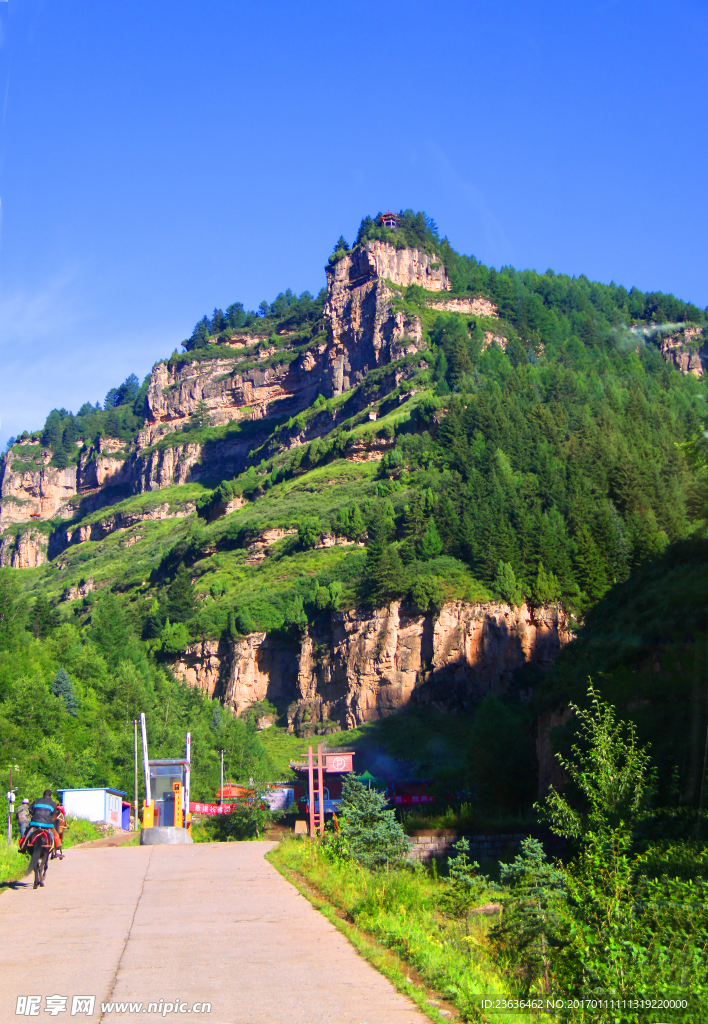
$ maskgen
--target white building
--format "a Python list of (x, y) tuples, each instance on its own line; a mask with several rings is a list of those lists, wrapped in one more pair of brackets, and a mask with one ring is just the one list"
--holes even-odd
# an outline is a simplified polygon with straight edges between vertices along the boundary
[(123, 791), (119, 791), (109, 787), (57, 790), (67, 815), (98, 823), (106, 823), (118, 828), (127, 827), (123, 825), (123, 799), (126, 795)]

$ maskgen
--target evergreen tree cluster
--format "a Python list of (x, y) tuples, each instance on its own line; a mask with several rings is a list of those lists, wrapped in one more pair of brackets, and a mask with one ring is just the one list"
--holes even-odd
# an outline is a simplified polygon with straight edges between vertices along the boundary
[(355, 247), (370, 239), (378, 239), (393, 245), (397, 248), (414, 248), (432, 255), (441, 253), (441, 245), (438, 229), (434, 220), (421, 211), (415, 212), (411, 209), (400, 210), (397, 216), (398, 220), (396, 229), (384, 227), (381, 211), (375, 217), (365, 216), (362, 220), (355, 241)]
[(126, 442), (133, 440), (144, 421), (144, 404), (150, 377), (146, 376), (141, 386), (135, 374), (131, 374), (119, 387), (109, 389), (103, 407), (97, 402), (94, 406), (89, 402), (83, 403), (76, 415), (64, 408), (54, 409), (50, 412), (40, 433), (31, 435), (26, 431), (13, 440), (20, 444), (31, 437), (38, 437), (42, 445), (52, 451), (52, 465), (62, 469), (77, 461), (82, 444), (88, 445), (97, 443), (101, 436), (110, 437)]
[(295, 330), (309, 323), (314, 323), (322, 317), (327, 290), (323, 288), (315, 299), (309, 291), (304, 291), (298, 296), (289, 288), (277, 295), (273, 302), (262, 301), (257, 310), (245, 310), (243, 303), (237, 302), (227, 307), (226, 312), (216, 307), (210, 317), (206, 315), (198, 321), (189, 339), (183, 342), (184, 348), (189, 351), (206, 347), (211, 340), (221, 338), (228, 339), (235, 331), (246, 330), (257, 326), (259, 330), (273, 329)]
[(351, 857), (366, 867), (375, 869), (398, 864), (407, 857), (409, 842), (400, 823), (396, 818), (396, 811), (389, 808), (385, 794), (370, 786), (366, 786), (351, 775), (347, 775), (343, 784), (341, 814), (342, 818), (341, 831)]
[(614, 333), (628, 351), (642, 344), (638, 336), (621, 333), (623, 328), (641, 321), (671, 327), (687, 322), (704, 326), (707, 313), (693, 304), (661, 292), (645, 293), (635, 287), (629, 290), (613, 282), (608, 285), (591, 281), (584, 275), (572, 277), (549, 270), (542, 274), (533, 270), (519, 271), (507, 266), (497, 270), (481, 263), (472, 256), (460, 255), (445, 238), (440, 244), (440, 252), (455, 294), (469, 293), (487, 296), (497, 305), (500, 317), (514, 327), (524, 346), (539, 352), (544, 345), (556, 343), (573, 335), (588, 348)]
[[(541, 603), (562, 597), (570, 606), (583, 607), (598, 600), (608, 587), (627, 578), (632, 568), (688, 534), (691, 525), (688, 506), (694, 476), (679, 443), (693, 437), (701, 424), (703, 384), (668, 367), (656, 349), (645, 348), (627, 355), (612, 344), (597, 342), (588, 347), (574, 337), (547, 346), (542, 359), (517, 359), (494, 344), (483, 351), (472, 333), (444, 327), (432, 331), (448, 360), (447, 382), (456, 392), (441, 399), (447, 410), (435, 432), (402, 433), (381, 466), (383, 474), (405, 478), (414, 488), (408, 512), (398, 512), (394, 523), (405, 561), (407, 547), (423, 557), (422, 535), (432, 520), (444, 553), (465, 561), (480, 579), (493, 585), (508, 600), (517, 601), (523, 595)], [(432, 554), (438, 543), (432, 535), (426, 548)]]

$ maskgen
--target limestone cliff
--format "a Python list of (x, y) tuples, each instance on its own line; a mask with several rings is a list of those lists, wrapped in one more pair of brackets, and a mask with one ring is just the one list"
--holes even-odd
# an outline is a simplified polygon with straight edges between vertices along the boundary
[(396, 294), (388, 282), (405, 287), (414, 284), (431, 291), (450, 290), (450, 284), (443, 266), (427, 254), (411, 249), (398, 249), (386, 243), (373, 239), (327, 268), (327, 300), (324, 314), (328, 324), (326, 393), (339, 394), (356, 385), (369, 370), (423, 347), (422, 327), (419, 317), (409, 318), (404, 312), (394, 312), (392, 300)]
[(16, 568), (35, 568), (46, 563), (47, 559), (48, 537), (38, 530), (31, 527), (18, 534), (8, 534), (0, 540), (0, 566)]
[(0, 531), (12, 523), (27, 522), (32, 517), (48, 519), (64, 515), (68, 518), (74, 513), (66, 504), (77, 491), (77, 466), (60, 469), (49, 466), (51, 452), (38, 451), (34, 461), (23, 468), (11, 451), (4, 455), (0, 464), (1, 484)]
[[(702, 339), (702, 332), (700, 328), (687, 324), (669, 334), (661, 336), (659, 342), (659, 348), (666, 362), (673, 366), (685, 375), (690, 374), (697, 377), (702, 377), (704, 372), (703, 359), (697, 345)], [(643, 330), (645, 335), (652, 332), (652, 327)]]
[[(139, 447), (146, 447), (165, 434), (182, 426), (203, 401), (213, 427), (233, 421), (262, 419), (279, 411), (291, 413), (308, 406), (317, 395), (318, 377), (311, 373), (316, 364), (316, 356), (322, 354), (315, 345), (314, 355), (310, 352), (294, 361), (240, 369), (237, 355), (223, 356), (217, 351), (209, 362), (199, 361), (177, 367), (162, 362), (154, 368), (147, 394), (145, 428), (139, 436)], [(262, 362), (276, 354), (276, 349), (267, 349), (247, 362)]]
[(447, 603), (437, 615), (393, 603), (373, 612), (358, 610), (331, 613), (329, 621), (307, 631), (299, 643), (288, 643), (258, 632), (220, 649), (216, 643), (193, 645), (173, 669), (189, 683), (221, 699), (238, 714), (265, 698), (281, 705), (289, 704), (288, 721), (290, 729), (305, 733), (329, 721), (347, 728), (391, 714), (404, 706), (430, 704), (443, 708), (463, 705), (488, 693), (504, 693), (515, 671), (529, 662), (545, 668), (569, 637), (567, 615), (557, 606), (532, 609), (525, 605), (515, 608), (502, 604)]

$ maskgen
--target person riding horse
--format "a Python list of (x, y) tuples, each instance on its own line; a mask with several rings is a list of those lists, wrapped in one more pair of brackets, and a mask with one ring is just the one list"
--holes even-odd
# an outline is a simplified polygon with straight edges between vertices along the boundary
[(28, 873), (34, 869), (35, 877), (34, 888), (44, 885), (44, 879), (50, 853), (54, 850), (56, 834), (54, 827), (57, 805), (52, 798), (51, 790), (46, 789), (41, 799), (35, 800), (30, 808), (31, 816), (30, 825), (20, 844), (20, 852), (31, 852), (31, 858)]

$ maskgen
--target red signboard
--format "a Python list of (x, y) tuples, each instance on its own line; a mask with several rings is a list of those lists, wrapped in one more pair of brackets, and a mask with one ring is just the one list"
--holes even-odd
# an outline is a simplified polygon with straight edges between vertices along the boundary
[(353, 753), (344, 753), (340, 754), (325, 752), (325, 770), (328, 772), (351, 772), (353, 769)]
[(219, 805), (220, 804), (210, 804), (190, 801), (189, 806), (190, 812), (209, 816), (225, 814), (230, 814), (233, 809), (236, 805), (232, 803)]

